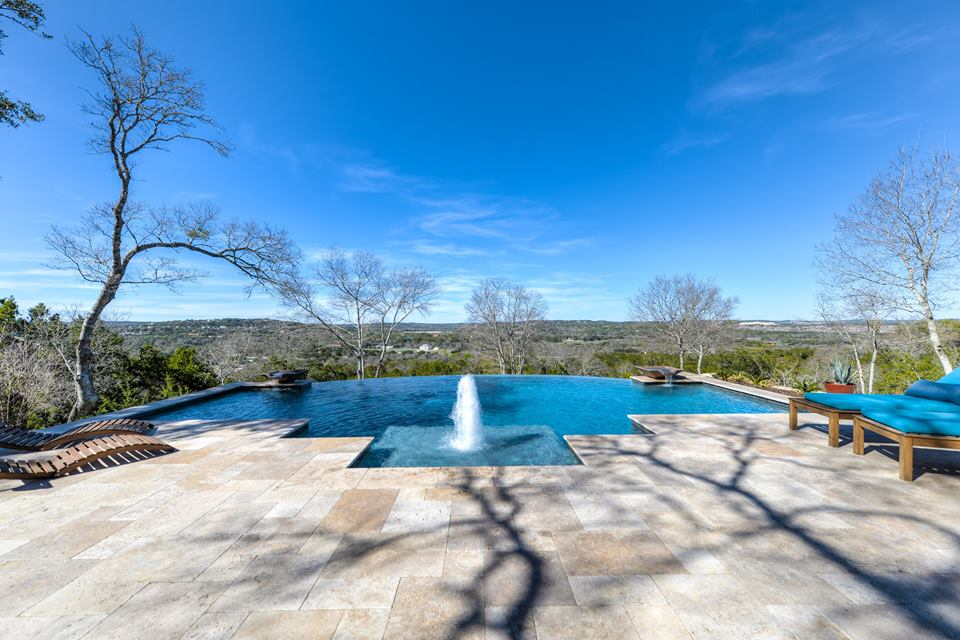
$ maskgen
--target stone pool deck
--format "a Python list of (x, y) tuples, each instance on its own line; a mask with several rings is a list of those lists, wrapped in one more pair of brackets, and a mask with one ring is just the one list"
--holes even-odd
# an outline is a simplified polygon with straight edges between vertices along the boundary
[(829, 449), (822, 425), (788, 431), (785, 414), (647, 417), (642, 420), (654, 436), (575, 436), (567, 439), (587, 464), (572, 467), (437, 469), (347, 469), (368, 439), (282, 439), (295, 422), (168, 423), (157, 434), (181, 449), (176, 453), (45, 482), (0, 483), (0, 637), (31, 638), (509, 638), (571, 639), (616, 638), (848, 638), (863, 639), (960, 637), (960, 456), (949, 452), (917, 451), (918, 480), (899, 482), (894, 449), (880, 445), (863, 457), (853, 456), (848, 436), (840, 449)]

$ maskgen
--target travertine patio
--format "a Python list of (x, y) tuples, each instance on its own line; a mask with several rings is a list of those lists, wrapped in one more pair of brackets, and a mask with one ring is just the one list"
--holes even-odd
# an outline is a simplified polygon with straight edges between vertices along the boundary
[(0, 484), (0, 636), (22, 638), (528, 638), (586, 640), (592, 638), (906, 638), (960, 637), (960, 455), (918, 450), (918, 480), (899, 482), (894, 450), (880, 449), (855, 458), (849, 445), (830, 450), (823, 431), (813, 426), (789, 433), (785, 414), (707, 416), (656, 416), (643, 421), (657, 435), (568, 438), (586, 464), (578, 467), (470, 469), (347, 469), (367, 439), (280, 439), (291, 423), (167, 424), (157, 434), (180, 448), (178, 453), (43, 483)]

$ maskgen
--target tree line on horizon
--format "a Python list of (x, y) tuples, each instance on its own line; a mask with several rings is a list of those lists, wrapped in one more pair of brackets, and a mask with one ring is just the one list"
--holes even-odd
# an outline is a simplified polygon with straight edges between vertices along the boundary
[[(354, 377), (389, 375), (388, 355), (398, 328), (414, 314), (426, 316), (440, 292), (436, 276), (419, 267), (390, 267), (372, 252), (331, 250), (319, 263), (303, 267), (301, 250), (283, 229), (252, 221), (223, 220), (218, 208), (207, 202), (152, 204), (134, 199), (135, 173), (152, 151), (167, 150), (180, 143), (198, 143), (225, 157), (232, 151), (214, 118), (205, 109), (203, 84), (172, 58), (151, 47), (136, 27), (129, 36), (96, 37), (88, 33), (68, 44), (69, 52), (95, 77), (82, 110), (91, 117), (91, 149), (107, 157), (117, 190), (111, 198), (79, 217), (76, 225), (52, 228), (46, 238), (59, 266), (100, 287), (91, 307), (67, 319), (36, 307), (23, 316), (14, 304), (2, 333), (5, 416), (31, 415), (31, 410), (11, 411), (10, 406), (36, 404), (23, 384), (54, 387), (62, 399), (64, 380), (75, 398), (66, 418), (75, 419), (133, 399), (128, 375), (126, 392), (108, 391), (103, 380), (113, 379), (112, 335), (101, 322), (118, 293), (125, 287), (154, 284), (172, 287), (204, 275), (176, 259), (187, 253), (227, 263), (248, 278), (248, 290), (263, 289), (326, 333), (353, 364)], [(818, 270), (823, 288), (819, 310), (854, 363), (862, 389), (872, 392), (884, 354), (897, 350), (883, 326), (893, 319), (908, 327), (918, 318), (924, 327), (928, 354), (948, 373), (956, 359), (955, 348), (945, 340), (935, 312), (947, 296), (960, 259), (960, 232), (956, 212), (960, 190), (960, 171), (948, 151), (938, 151), (924, 158), (916, 146), (901, 151), (844, 215), (837, 216), (835, 239), (819, 248)], [(687, 274), (655, 277), (627, 302), (633, 318), (657, 327), (681, 367), (694, 355), (698, 373), (729, 343), (737, 299), (725, 295), (716, 283)], [(502, 278), (488, 278), (474, 290), (464, 312), (479, 327), (472, 340), (502, 374), (529, 373), (548, 305), (539, 292)], [(165, 354), (164, 386), (145, 378), (141, 383), (161, 395), (231, 378), (226, 360), (242, 358), (242, 347), (222, 345), (221, 363), (213, 354)], [(42, 34), (44, 14), (36, 3), (17, 1), (18, 13), (0, 15)], [(3, 123), (13, 126), (42, 118), (27, 118), (29, 103), (16, 102), (7, 112)], [(138, 361), (150, 361), (157, 377), (161, 359), (145, 352)], [(806, 357), (795, 353), (796, 379)], [(785, 386), (790, 380), (767, 367)], [(204, 375), (180, 376), (185, 369)]]

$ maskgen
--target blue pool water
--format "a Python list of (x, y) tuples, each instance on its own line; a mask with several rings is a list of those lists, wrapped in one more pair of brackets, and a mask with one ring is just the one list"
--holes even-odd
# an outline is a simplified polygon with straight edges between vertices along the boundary
[(476, 376), (476, 386), (482, 409), (485, 447), (477, 452), (460, 452), (446, 445), (454, 429), (450, 414), (456, 398), (458, 376), (443, 376), (321, 382), (299, 390), (242, 390), (150, 416), (156, 420), (215, 419), (307, 418), (310, 424), (300, 437), (372, 436), (376, 439), (355, 465), (369, 467), (577, 464), (576, 458), (562, 439), (563, 434), (620, 434), (637, 432), (626, 414), (749, 413), (784, 412), (783, 405), (706, 385), (646, 386), (625, 379), (555, 376)]

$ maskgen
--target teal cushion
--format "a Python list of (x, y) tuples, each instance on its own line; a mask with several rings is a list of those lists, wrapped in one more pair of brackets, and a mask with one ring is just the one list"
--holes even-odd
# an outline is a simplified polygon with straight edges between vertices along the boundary
[(960, 367), (947, 374), (939, 379), (938, 382), (942, 384), (951, 384), (960, 385)]
[(938, 412), (922, 411), (912, 412), (867, 409), (863, 412), (864, 416), (905, 433), (923, 435), (935, 435), (960, 436), (960, 414), (953, 412)]
[(916, 382), (907, 389), (904, 393), (906, 395), (944, 402), (948, 402), (956, 404), (960, 403), (960, 384), (946, 383), (935, 382), (921, 379)]
[(850, 394), (817, 392), (804, 393), (804, 397), (808, 400), (834, 408), (845, 411), (862, 411), (865, 406), (869, 405), (871, 399), (884, 398), (899, 398), (903, 396), (891, 395)]
[(960, 404), (945, 402), (912, 396), (888, 394), (842, 394), (818, 392), (814, 392), (803, 395), (808, 400), (843, 411), (855, 411), (864, 412), (869, 409), (880, 410), (904, 410), (942, 412), (960, 412)]

